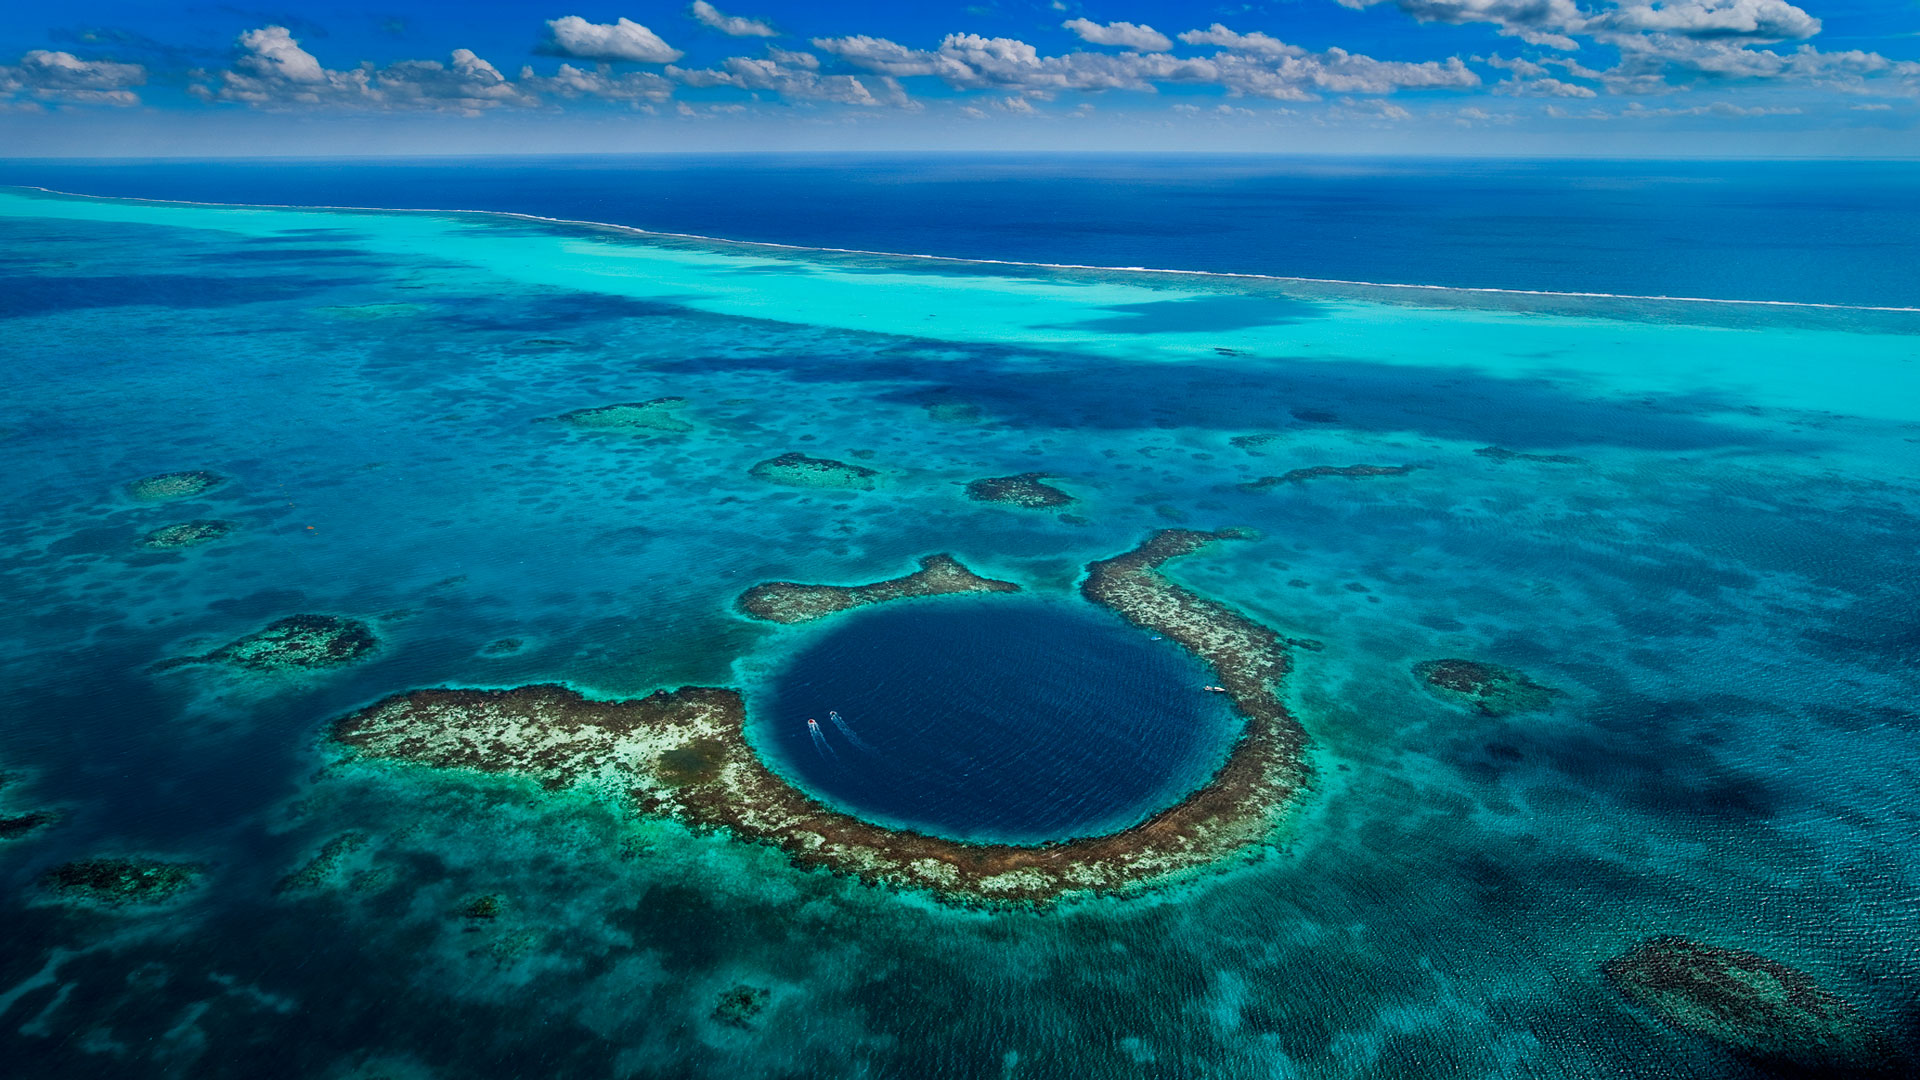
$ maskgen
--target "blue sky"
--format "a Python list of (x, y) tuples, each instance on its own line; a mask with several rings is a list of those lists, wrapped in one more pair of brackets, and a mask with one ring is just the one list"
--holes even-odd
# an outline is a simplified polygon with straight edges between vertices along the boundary
[(1920, 156), (1920, 0), (1296, 0), (1219, 4), (1151, 2), (803, 3), (791, 0), (515, 2), (183, 4), (158, 0), (74, 0), (56, 5), (7, 4), (0, 14), (0, 150), (9, 156), (565, 152), (779, 149), (1061, 149), (1695, 156)]

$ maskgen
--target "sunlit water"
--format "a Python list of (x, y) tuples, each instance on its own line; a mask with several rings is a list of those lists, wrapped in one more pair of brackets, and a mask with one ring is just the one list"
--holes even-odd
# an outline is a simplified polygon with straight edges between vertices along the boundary
[[(0, 757), (8, 809), (59, 808), (61, 823), (1, 847), (0, 1050), (17, 1076), (1754, 1076), (1750, 1065), (1632, 1011), (1599, 977), (1598, 962), (1659, 931), (1755, 950), (1809, 971), (1900, 1038), (1912, 1038), (1916, 955), (1916, 537), (1920, 537), (1920, 317), (1892, 313), (1352, 292), (1289, 284), (780, 252), (481, 216), (237, 210), (13, 194), (0, 195), (0, 348), (4, 369)], [(1312, 738), (1316, 782), (1273, 847), (1167, 892), (1033, 913), (973, 913), (790, 867), (775, 853), (510, 783), (402, 770), (322, 770), (328, 719), (409, 687), (561, 681), (609, 697), (698, 682), (772, 694), (793, 660), (840, 630), (748, 622), (734, 598), (763, 579), (857, 583), (901, 575), (939, 551), (1082, 619), (1081, 569), (1173, 524), (1258, 531), (1169, 568), (1174, 578), (1322, 651), (1298, 650), (1287, 698)], [(302, 678), (151, 668), (302, 611), (368, 619), (384, 643), (368, 663)], [(206, 862), (206, 885), (171, 909), (89, 912), (49, 903), (34, 882), (53, 863), (107, 853)], [(1453, 708), (1419, 689), (1411, 664), (1456, 655), (1509, 664), (1562, 691), (1550, 712), (1495, 719)], [(686, 433), (581, 432), (542, 420), (581, 407), (682, 395)], [(750, 477), (751, 464), (793, 450), (878, 469), (872, 492), (782, 488)], [(1080, 499), (1063, 514), (970, 502), (968, 480), (1041, 470)], [(184, 468), (218, 471), (227, 484), (181, 504), (135, 503), (126, 481)], [(349, 829), (369, 837), (322, 890), (275, 893), (275, 883)], [(229, 538), (179, 552), (139, 548), (147, 530), (190, 518), (237, 521)], [(1238, 487), (1300, 467), (1418, 465), (1406, 475)], [(742, 984), (768, 992), (744, 1027), (715, 1016), (724, 992)], [(503, 898), (495, 919), (461, 914), (482, 893)]]

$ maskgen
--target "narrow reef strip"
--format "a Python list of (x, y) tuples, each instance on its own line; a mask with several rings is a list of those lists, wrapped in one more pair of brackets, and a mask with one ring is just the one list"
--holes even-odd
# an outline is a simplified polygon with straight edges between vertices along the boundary
[(1569, 455), (1524, 453), (1496, 446), (1489, 446), (1474, 450), (1474, 454), (1499, 462), (1520, 461), (1551, 464), (1585, 464), (1584, 459)]
[(1356, 478), (1404, 475), (1413, 471), (1418, 466), (1357, 464), (1349, 466), (1333, 466), (1323, 465), (1295, 469), (1279, 476), (1267, 476), (1239, 485), (1241, 490), (1252, 492), (1264, 492), (1283, 485), (1301, 483), (1308, 480), (1326, 477), (1341, 477)]
[(1218, 774), (1187, 798), (1138, 825), (1116, 833), (1037, 846), (974, 844), (888, 829), (824, 807), (764, 765), (745, 737), (745, 703), (731, 688), (686, 687), (631, 700), (597, 702), (560, 685), (537, 685), (508, 690), (430, 689), (399, 694), (335, 721), (331, 739), (364, 758), (530, 778), (548, 790), (579, 789), (701, 829), (725, 830), (740, 839), (775, 846), (801, 867), (818, 867), (876, 884), (925, 890), (954, 903), (1046, 904), (1068, 894), (1123, 892), (1216, 862), (1268, 837), (1306, 781), (1305, 733), (1276, 697), (1290, 666), (1285, 642), (1275, 631), (1167, 581), (1159, 566), (1239, 533), (1168, 530), (1131, 553), (1092, 564), (1083, 592), (1089, 600), (1185, 646), (1214, 668), (1247, 727)]
[(777, 582), (764, 583), (747, 590), (738, 601), (740, 610), (755, 619), (788, 624), (806, 622), (852, 608), (904, 598), (976, 592), (1020, 592), (1018, 584), (978, 576), (948, 554), (936, 554), (921, 559), (919, 571), (901, 577), (860, 585), (847, 586)]

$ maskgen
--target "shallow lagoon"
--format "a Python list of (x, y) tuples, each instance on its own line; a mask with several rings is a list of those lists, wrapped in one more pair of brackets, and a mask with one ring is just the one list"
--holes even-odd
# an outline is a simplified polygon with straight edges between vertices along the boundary
[[(1634, 1010), (1603, 982), (1598, 965), (1651, 934), (1681, 933), (1808, 970), (1901, 1040), (1914, 1038), (1916, 823), (1916, 317), (1591, 300), (1551, 315), (1520, 299), (1350, 294), (1303, 285), (927, 263), (672, 241), (493, 217), (201, 209), (16, 194), (0, 198), (0, 349), (8, 357), (4, 544), (5, 809), (56, 808), (60, 821), (0, 847), (10, 937), (0, 956), (0, 1042), (32, 1074), (736, 1075), (1757, 1076), (1765, 1071)], [(561, 681), (607, 697), (690, 683), (762, 687), (813, 633), (743, 620), (734, 600), (755, 581), (880, 581), (936, 551), (1065, 603), (1082, 568), (1171, 523), (1260, 531), (1170, 568), (1179, 581), (1324, 650), (1297, 652), (1289, 702), (1313, 738), (1316, 784), (1272, 848), (1173, 890), (1040, 912), (976, 913), (787, 867), (775, 854), (508, 782), (356, 766), (328, 768), (327, 720), (407, 687)], [(152, 665), (216, 648), (296, 612), (367, 619), (381, 644), (363, 663), (305, 675)], [(168, 908), (96, 911), (53, 904), (36, 883), (57, 862), (127, 853), (206, 865), (205, 882)], [(1560, 691), (1548, 712), (1486, 718), (1422, 692), (1412, 665), (1458, 655), (1509, 665)], [(786, 451), (858, 462), (880, 474), (872, 490), (801, 490), (755, 481), (751, 465)], [(544, 421), (577, 409), (682, 396), (685, 430), (578, 430)], [(971, 480), (1041, 470), (1081, 500), (1064, 514), (968, 501)], [(205, 469), (228, 482), (180, 502), (140, 503), (125, 488), (140, 476)], [(156, 527), (207, 519), (238, 525), (215, 543), (158, 551), (140, 543)], [(1303, 467), (1416, 464), (1409, 474), (1239, 487)], [(347, 832), (366, 837), (297, 892), (275, 887)], [(738, 986), (766, 991), (744, 1026), (715, 1011)]]

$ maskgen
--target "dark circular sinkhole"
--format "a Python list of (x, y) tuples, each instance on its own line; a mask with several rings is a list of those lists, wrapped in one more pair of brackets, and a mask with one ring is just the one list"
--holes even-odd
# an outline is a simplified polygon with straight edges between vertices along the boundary
[(1021, 597), (954, 597), (884, 605), (839, 616), (796, 651), (754, 698), (754, 741), (799, 786), (836, 808), (885, 826), (965, 841), (1032, 844), (1119, 831), (1175, 803), (1212, 777), (1238, 736), (1242, 724), (1222, 695), (1204, 691), (1214, 674), (1184, 650), (1082, 602)]

